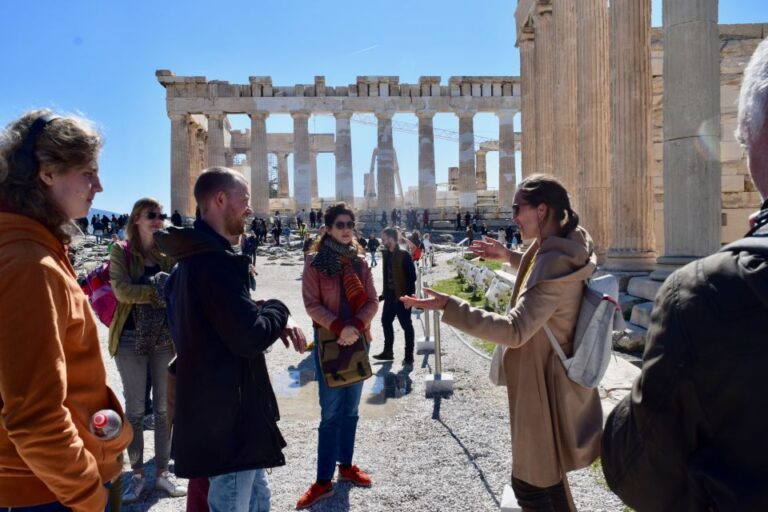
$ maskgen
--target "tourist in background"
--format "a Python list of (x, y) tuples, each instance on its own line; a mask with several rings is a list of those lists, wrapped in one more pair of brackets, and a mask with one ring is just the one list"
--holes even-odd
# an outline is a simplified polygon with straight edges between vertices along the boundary
[(182, 217), (178, 210), (174, 210), (174, 211), (171, 217), (171, 222), (173, 226), (178, 227), (182, 227)]
[(422, 230), (426, 231), (430, 231), (431, 230), (430, 221), (430, 216), (428, 208), (423, 210), (422, 221)]
[(455, 218), (456, 226), (456, 230), (459, 231), (462, 229), (462, 222), (461, 220), (462, 218), (460, 210), (457, 209), (456, 217)]
[(485, 259), (510, 262), (518, 277), (513, 293), (513, 307), (506, 316), (472, 307), (463, 300), (427, 289), (427, 299), (404, 298), (403, 302), (410, 307), (444, 310), (443, 321), (458, 328), (472, 336), (504, 346), (503, 367), (509, 396), (512, 442), (512, 487), (522, 510), (566, 511), (575, 509), (568, 485), (566, 472), (589, 466), (599, 456), (602, 427), (602, 410), (597, 390), (585, 388), (570, 380), (544, 329), (547, 324), (567, 356), (573, 354), (573, 337), (586, 280), (593, 274), (596, 260), (592, 240), (571, 208), (567, 192), (555, 178), (545, 175), (534, 175), (522, 181), (513, 199), (513, 217), (527, 238), (536, 240), (524, 255), (510, 251), (493, 238), (475, 242), (471, 249), (477, 255)]
[(155, 451), (157, 475), (154, 487), (166, 492), (171, 496), (184, 496), (185, 488), (176, 484), (169, 470), (170, 449), (169, 428), (167, 420), (167, 368), (174, 355), (163, 295), (165, 281), (175, 262), (161, 252), (155, 243), (153, 235), (164, 227), (165, 216), (158, 201), (151, 198), (141, 198), (134, 204), (127, 225), (127, 243), (114, 245), (110, 255), (110, 282), (119, 304), (109, 330), (109, 352), (114, 358), (122, 380), (126, 403), (126, 415), (135, 432), (128, 448), (129, 459), (133, 473), (122, 499), (127, 503), (138, 501), (146, 488), (143, 427), (146, 402), (147, 376), (151, 374)]
[[(362, 335), (371, 341), (370, 324), (378, 308), (377, 296), (370, 270), (354, 237), (355, 215), (344, 203), (328, 208), (324, 220), (326, 232), (313, 248), (317, 251), (307, 257), (302, 283), (304, 305), (315, 326), (315, 343), (318, 343), (318, 329), (323, 328), (337, 335), (339, 345), (354, 345)], [(318, 378), (321, 412), (321, 421), (318, 430), (317, 467), (316, 480), (297, 503), (297, 509), (309, 508), (315, 503), (332, 495), (334, 491), (332, 481), (338, 461), (339, 465), (338, 481), (348, 481), (357, 486), (371, 487), (371, 478), (353, 462), (359, 403), (362, 394), (363, 382), (340, 388), (329, 388), (324, 381), (318, 350), (314, 350), (315, 371)]]
[(386, 211), (383, 210), (381, 214), (380, 220), (380, 224), (383, 230), (387, 225), (387, 216)]
[(371, 256), (371, 267), (377, 266), (376, 254), (380, 245), (380, 243), (373, 232), (371, 232), (366, 247)]
[(309, 214), (310, 226), (312, 229), (316, 228), (317, 215), (313, 208), (311, 209)]
[(423, 252), (423, 257), (425, 258), (425, 262), (429, 262), (430, 266), (435, 266), (434, 259), (434, 249), (433, 245), (431, 241), (431, 233), (425, 233), (422, 240)]
[[(113, 511), (119, 510), (119, 479), (121, 472), (121, 455), (134, 433), (123, 414), (120, 402), (109, 388), (94, 315), (66, 254), (75, 228), (70, 221), (87, 215), (96, 194), (102, 191), (97, 161), (103, 140), (87, 119), (53, 116), (49, 111), (41, 110), (26, 113), (6, 126), (0, 137), (0, 271), (3, 277), (0, 289), (0, 391), (2, 410), (0, 435), (0, 508), (16, 510), (65, 510), (91, 512), (107, 510), (110, 480), (118, 484), (110, 504)], [(107, 440), (90, 433), (91, 416), (102, 409), (112, 409), (122, 417), (123, 429), (116, 438)]]

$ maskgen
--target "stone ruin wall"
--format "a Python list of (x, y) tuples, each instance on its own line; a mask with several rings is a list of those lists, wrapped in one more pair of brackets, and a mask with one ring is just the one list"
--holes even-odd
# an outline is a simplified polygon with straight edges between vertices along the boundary
[[(740, 24), (736, 25), (720, 25), (721, 51), (721, 143), (722, 189), (721, 193), (722, 207), (721, 243), (727, 243), (739, 239), (747, 230), (747, 219), (761, 204), (760, 197), (749, 175), (744, 151), (735, 138), (738, 98), (744, 70), (752, 54), (762, 40), (768, 36), (768, 24)], [(655, 200), (655, 231), (658, 254), (664, 254), (663, 119), (663, 45), (661, 28), (654, 28), (652, 37), (653, 109), (652, 115), (653, 161), (651, 167)]]

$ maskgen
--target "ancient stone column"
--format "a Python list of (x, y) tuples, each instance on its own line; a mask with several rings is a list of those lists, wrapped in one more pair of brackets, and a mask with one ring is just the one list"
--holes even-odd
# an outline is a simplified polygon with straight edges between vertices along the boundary
[(170, 211), (178, 210), (183, 216), (194, 216), (195, 206), (190, 193), (190, 161), (189, 157), (190, 143), (188, 124), (190, 117), (186, 114), (169, 114), (171, 121), (171, 202)]
[(277, 197), (281, 198), (285, 198), (289, 197), (289, 184), (288, 163), (287, 161), (289, 153), (277, 153), (278, 169), (278, 188)]
[(419, 139), (419, 177), (418, 200), (419, 206), (423, 208), (434, 208), (436, 203), (436, 186), (435, 163), (434, 138), (433, 119), (435, 111), (417, 111)]
[(556, 59), (555, 88), (553, 102), (555, 106), (555, 139), (554, 164), (555, 174), (562, 180), (568, 191), (572, 202), (572, 208), (578, 212), (577, 195), (578, 154), (577, 139), (578, 122), (577, 111), (577, 39), (576, 0), (552, 0), (556, 42)]
[(664, 2), (663, 18), (664, 32), (664, 108), (664, 220), (665, 254), (657, 261), (668, 270), (716, 251), (720, 248), (721, 232), (720, 99), (720, 62), (717, 0), (677, 0)]
[(269, 180), (268, 159), (266, 119), (269, 114), (265, 112), (255, 112), (250, 114), (251, 122), (251, 149), (250, 156), (251, 178), (251, 188), (250, 192), (252, 209), (256, 215), (266, 215), (269, 211)]
[(224, 124), (225, 114), (221, 112), (206, 112), (208, 123), (208, 138), (207, 142), (208, 148), (208, 166), (227, 166), (226, 158), (224, 136)]
[(456, 113), (459, 118), (459, 204), (460, 208), (475, 208), (477, 201), (475, 162), (474, 132), (473, 119), (476, 112), (468, 110), (463, 110)]
[(310, 155), (310, 162), (311, 184), (311, 197), (314, 199), (319, 198), (318, 187), (318, 180), (317, 157), (317, 152), (311, 150)]
[(344, 111), (335, 114), (336, 121), (335, 162), (336, 170), (335, 175), (335, 193), (337, 201), (342, 201), (352, 205), (354, 200), (354, 184), (352, 160), (352, 146), (350, 120), (353, 112)]
[(298, 212), (302, 209), (309, 210), (311, 207), (311, 178), (310, 145), (308, 126), (309, 112), (293, 112), (291, 115), (294, 121), (294, 191), (293, 195), (295, 202), (295, 208)]
[(515, 112), (511, 110), (505, 110), (497, 113), (499, 120), (499, 206), (505, 206), (509, 207), (513, 204), (513, 200), (516, 189), (515, 150), (515, 139), (514, 118)]
[(612, 114), (611, 118), (612, 162), (611, 176), (612, 182), (612, 224), (611, 243), (606, 262), (606, 269), (621, 271), (649, 271), (655, 269), (653, 188), (649, 171), (652, 150), (651, 129), (651, 108), (652, 86), (650, 51), (651, 33), (651, 0), (612, 0), (610, 12), (611, 54), (611, 95)]
[(487, 151), (483, 149), (478, 149), (475, 154), (476, 180), (476, 190), (487, 190)]
[(521, 141), (522, 177), (526, 177), (537, 172), (536, 139), (536, 109), (535, 96), (536, 84), (535, 61), (535, 45), (534, 32), (532, 28), (524, 28), (521, 33), (519, 42), (520, 52), (521, 86), (521, 126), (522, 130)]
[(555, 120), (554, 115), (555, 104), (554, 100), (555, 92), (555, 62), (557, 58), (557, 51), (555, 47), (555, 38), (551, 4), (546, 3), (537, 5), (538, 10), (534, 20), (536, 35), (535, 68), (535, 82), (536, 142), (537, 171), (550, 174), (555, 174), (554, 161), (555, 148), (554, 143)]
[(381, 208), (389, 208), (393, 207), (395, 203), (394, 188), (394, 150), (392, 134), (392, 118), (393, 114), (390, 112), (377, 112), (378, 142), (377, 179), (378, 206)]
[(604, 262), (609, 241), (610, 210), (611, 206), (610, 191), (610, 96), (608, 11), (605, 0), (578, 0), (577, 5), (577, 41), (578, 59), (577, 90), (579, 127), (578, 131), (579, 181), (579, 200), (581, 223), (590, 233), (594, 241), (599, 264)]

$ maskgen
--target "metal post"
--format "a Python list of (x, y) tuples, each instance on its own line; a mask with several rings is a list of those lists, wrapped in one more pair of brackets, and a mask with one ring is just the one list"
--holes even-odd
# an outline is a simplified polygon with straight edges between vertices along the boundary
[(431, 337), (430, 328), (430, 316), (429, 314), (425, 314), (424, 321), (424, 333), (425, 339), (426, 341), (430, 341)]
[(436, 310), (434, 312), (435, 340), (435, 368), (434, 373), (436, 377), (440, 376), (442, 373), (441, 348), (440, 316), (440, 311)]
[(417, 298), (422, 299), (424, 298), (423, 288), (422, 275), (422, 269), (419, 267), (417, 267), (417, 273), (416, 294)]

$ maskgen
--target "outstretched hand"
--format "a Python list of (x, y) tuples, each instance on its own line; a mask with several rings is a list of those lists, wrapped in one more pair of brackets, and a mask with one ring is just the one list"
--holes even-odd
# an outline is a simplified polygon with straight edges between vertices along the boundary
[(404, 296), (400, 298), (406, 308), (414, 307), (418, 309), (431, 310), (441, 310), (445, 308), (448, 302), (450, 296), (433, 290), (429, 288), (422, 289), (427, 296), (427, 298), (419, 299), (413, 296)]
[(490, 237), (484, 236), (482, 240), (476, 240), (471, 243), (469, 250), (475, 255), (488, 260), (508, 261), (509, 257), (509, 252), (502, 243), (497, 240)]
[(292, 344), (296, 351), (302, 354), (305, 352), (307, 343), (306, 338), (301, 328), (296, 325), (292, 318), (289, 317), (286, 326), (282, 332), (280, 338), (287, 349)]

